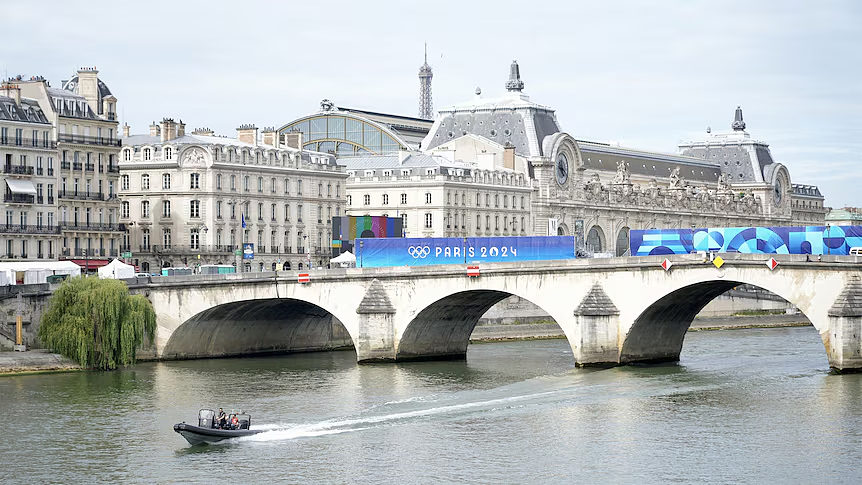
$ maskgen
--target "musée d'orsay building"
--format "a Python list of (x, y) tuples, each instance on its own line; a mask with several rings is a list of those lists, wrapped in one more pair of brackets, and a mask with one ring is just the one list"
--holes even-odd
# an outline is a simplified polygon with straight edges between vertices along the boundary
[(396, 215), (404, 219), (405, 236), (577, 235), (588, 251), (623, 255), (628, 249), (628, 229), (658, 228), (810, 225), (823, 224), (826, 211), (823, 197), (816, 186), (793, 184), (788, 168), (773, 159), (768, 145), (749, 136), (739, 107), (727, 133), (707, 133), (703, 140), (681, 143), (678, 154), (657, 153), (577, 139), (561, 129), (553, 109), (533, 102), (525, 93), (517, 62), (512, 63), (504, 95), (494, 98), (484, 98), (478, 88), (474, 100), (440, 109), (434, 121), (336, 107), (329, 101), (322, 102), (320, 112), (296, 120), (279, 129), (280, 138), (290, 133), (301, 133), (303, 149), (334, 154), (347, 171), (347, 215)]

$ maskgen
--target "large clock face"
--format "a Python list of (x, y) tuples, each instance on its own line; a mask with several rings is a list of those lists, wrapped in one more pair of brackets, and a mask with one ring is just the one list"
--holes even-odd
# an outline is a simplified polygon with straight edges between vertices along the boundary
[(773, 189), (774, 202), (777, 206), (781, 205), (783, 192), (783, 185), (780, 179), (775, 182)]
[(557, 182), (561, 185), (565, 184), (567, 180), (568, 176), (568, 171), (569, 169), (567, 156), (563, 153), (560, 153), (557, 158), (556, 163), (556, 170), (555, 168)]

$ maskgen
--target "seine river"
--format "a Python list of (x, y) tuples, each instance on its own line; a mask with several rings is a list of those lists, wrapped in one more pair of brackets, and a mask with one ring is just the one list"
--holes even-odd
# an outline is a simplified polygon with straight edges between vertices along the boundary
[[(571, 353), (564, 339), (470, 345), (467, 361), (357, 366), (352, 351), (263, 358), (146, 363), (129, 370), (106, 373), (69, 373), (0, 378), (0, 408), (4, 423), (0, 431), (0, 483), (84, 483), (355, 483), (359, 484), (514, 483), (862, 483), (862, 375), (831, 375), (822, 344), (814, 328), (689, 332), (680, 364), (583, 370), (574, 367)], [(194, 422), (199, 407), (250, 411), (254, 427), (265, 427), (268, 432), (214, 446), (192, 447), (171, 428), (178, 421)]]

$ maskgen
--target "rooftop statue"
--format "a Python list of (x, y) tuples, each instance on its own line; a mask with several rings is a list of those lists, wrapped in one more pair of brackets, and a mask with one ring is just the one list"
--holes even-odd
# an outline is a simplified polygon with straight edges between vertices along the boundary
[(675, 167), (672, 171), (669, 178), (669, 188), (682, 188), (682, 180), (679, 175), (680, 171), (680, 167)]
[(613, 181), (614, 184), (626, 184), (630, 183), (630, 168), (629, 163), (621, 160), (621, 161), (617, 163), (617, 172)]

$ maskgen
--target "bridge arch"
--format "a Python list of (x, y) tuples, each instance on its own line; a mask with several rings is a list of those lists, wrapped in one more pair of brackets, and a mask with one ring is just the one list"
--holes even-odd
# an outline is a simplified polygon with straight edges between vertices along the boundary
[[(721, 273), (721, 278), (708, 268), (691, 273), (713, 273), (713, 277), (701, 278), (686, 278), (686, 282), (669, 289), (665, 287), (657, 293), (649, 297), (650, 301), (634, 308), (627, 318), (621, 320), (621, 327), (626, 327), (626, 320), (630, 323), (628, 328), (621, 328), (621, 335), (619, 364), (678, 361), (686, 334), (696, 315), (710, 302), (720, 295), (737, 286), (745, 284), (765, 289), (788, 301), (812, 322), (828, 351), (829, 323), (824, 306), (813, 305), (810, 296), (812, 288), (801, 288), (794, 278), (768, 274), (766, 278), (745, 277), (745, 270), (731, 276)], [(758, 275), (763, 276), (762, 270)]]
[(161, 356), (168, 359), (183, 359), (333, 350), (354, 348), (352, 336), (339, 319), (326, 309), (307, 301), (289, 298), (272, 298), (238, 301), (222, 304), (203, 310), (179, 325), (173, 332), (167, 342)]
[(494, 305), (511, 296), (517, 296), (539, 306), (553, 318), (568, 337), (566, 321), (556, 318), (553, 312), (535, 300), (518, 293), (490, 287), (479, 289), (472, 289), (450, 293), (426, 304), (409, 320), (401, 333), (397, 346), (395, 360), (420, 360), (461, 359), (465, 358), (471, 335), (479, 319)]

